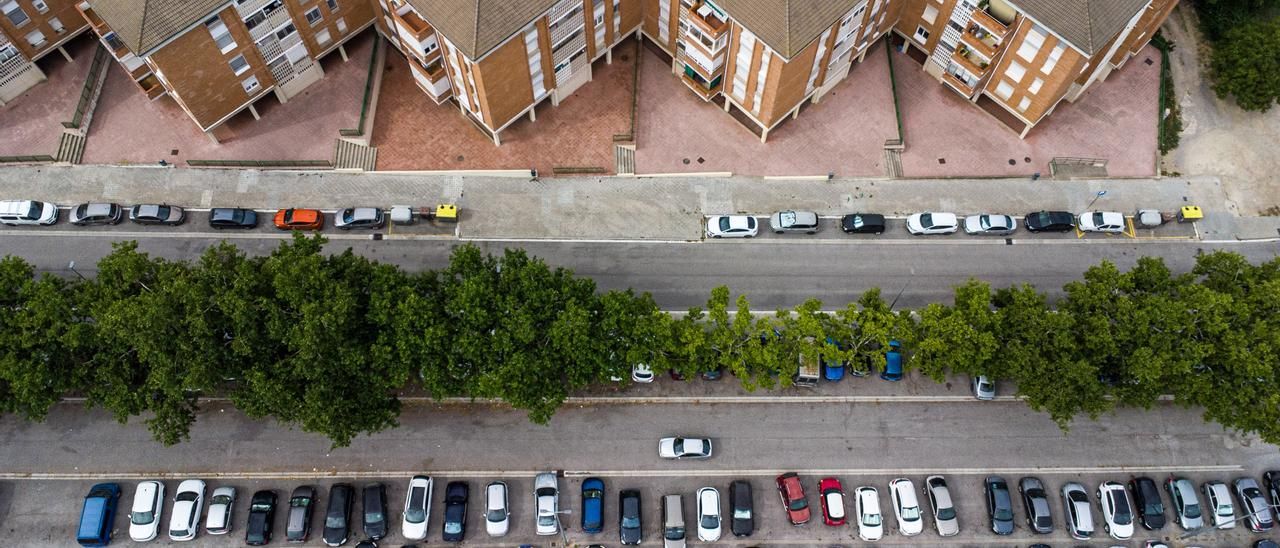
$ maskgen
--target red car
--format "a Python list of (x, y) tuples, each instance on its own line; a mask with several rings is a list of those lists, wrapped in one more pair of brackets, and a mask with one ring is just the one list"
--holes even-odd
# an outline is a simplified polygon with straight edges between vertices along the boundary
[(842, 526), (846, 524), (846, 516), (844, 500), (844, 493), (840, 481), (832, 476), (820, 480), (819, 485), (820, 500), (823, 512), (823, 519), (826, 526)]
[(315, 209), (303, 209), (291, 208), (278, 210), (274, 216), (273, 223), (276, 228), (283, 230), (319, 230), (323, 228), (324, 220), (323, 213)]
[(786, 510), (788, 519), (791, 524), (797, 526), (805, 524), (810, 520), (811, 514), (799, 477), (796, 473), (788, 472), (776, 477), (776, 483), (783, 505)]

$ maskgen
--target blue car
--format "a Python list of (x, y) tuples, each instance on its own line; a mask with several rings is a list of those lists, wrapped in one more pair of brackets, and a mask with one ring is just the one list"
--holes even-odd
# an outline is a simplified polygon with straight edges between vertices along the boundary
[(77, 530), (77, 542), (82, 546), (96, 547), (110, 545), (113, 528), (114, 515), (121, 492), (119, 484), (113, 483), (94, 484), (84, 499), (82, 510)]
[(883, 380), (892, 381), (900, 381), (903, 377), (901, 346), (900, 342), (896, 340), (891, 340), (889, 344), (889, 350), (885, 353), (886, 363), (885, 368), (880, 376)]
[[(825, 380), (835, 382), (843, 379), (845, 372), (845, 365), (843, 361), (828, 359), (824, 358), (822, 363), (824, 376)], [(836, 342), (833, 338), (827, 336), (826, 341), (827, 345), (836, 346), (842, 350), (846, 350), (845, 346)]]
[(603, 532), (603, 508), (604, 482), (598, 478), (588, 478), (582, 482), (582, 508), (581, 527), (584, 532), (592, 534)]

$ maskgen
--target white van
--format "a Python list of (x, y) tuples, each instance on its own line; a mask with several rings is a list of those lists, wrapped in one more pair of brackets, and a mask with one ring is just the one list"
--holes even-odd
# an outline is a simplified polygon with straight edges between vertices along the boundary
[(52, 225), (57, 221), (58, 213), (56, 205), (39, 201), (27, 200), (9, 200), (0, 202), (0, 223), (7, 225)]

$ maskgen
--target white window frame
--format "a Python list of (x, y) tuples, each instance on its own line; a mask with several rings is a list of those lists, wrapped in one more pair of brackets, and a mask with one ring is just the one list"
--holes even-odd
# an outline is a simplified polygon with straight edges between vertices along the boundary
[(918, 26), (912, 38), (916, 41), (922, 43), (922, 44), (927, 43), (930, 35), (930, 31), (923, 26)]
[(247, 94), (250, 94), (257, 89), (260, 88), (260, 83), (256, 75), (252, 75), (246, 79), (241, 81), (242, 87)]
[[(243, 74), (251, 69), (251, 67), (247, 59), (242, 53), (228, 60), (228, 64), (236, 76), (242, 75)], [(238, 59), (243, 64), (238, 70), (235, 63)]]
[[(323, 15), (318, 7), (313, 7), (304, 12), (304, 18), (308, 21), (309, 26), (313, 27), (323, 21)], [(314, 13), (314, 20), (311, 18)]]

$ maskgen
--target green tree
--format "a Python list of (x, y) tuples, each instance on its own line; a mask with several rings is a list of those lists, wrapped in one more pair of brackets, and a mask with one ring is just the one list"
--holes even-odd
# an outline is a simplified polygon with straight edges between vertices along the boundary
[(965, 284), (955, 288), (955, 304), (951, 306), (934, 303), (927, 306), (920, 312), (912, 358), (914, 366), (936, 382), (945, 382), (948, 372), (972, 375), (988, 375), (998, 378), (1005, 372), (994, 369), (993, 362), (999, 346), (995, 333), (991, 293), (988, 284), (972, 279)]
[(33, 266), (16, 257), (0, 258), (0, 412), (15, 413), (28, 420), (41, 421), (63, 395), (77, 387), (74, 379), (78, 368), (91, 354), (92, 342), (77, 305), (81, 284), (46, 275), (35, 279)]
[(1212, 87), (1219, 98), (1233, 97), (1241, 109), (1266, 112), (1280, 99), (1280, 56), (1276, 52), (1280, 51), (1280, 18), (1251, 20), (1228, 30), (1220, 41), (1215, 44), (1210, 60), (1210, 72), (1214, 81)]

